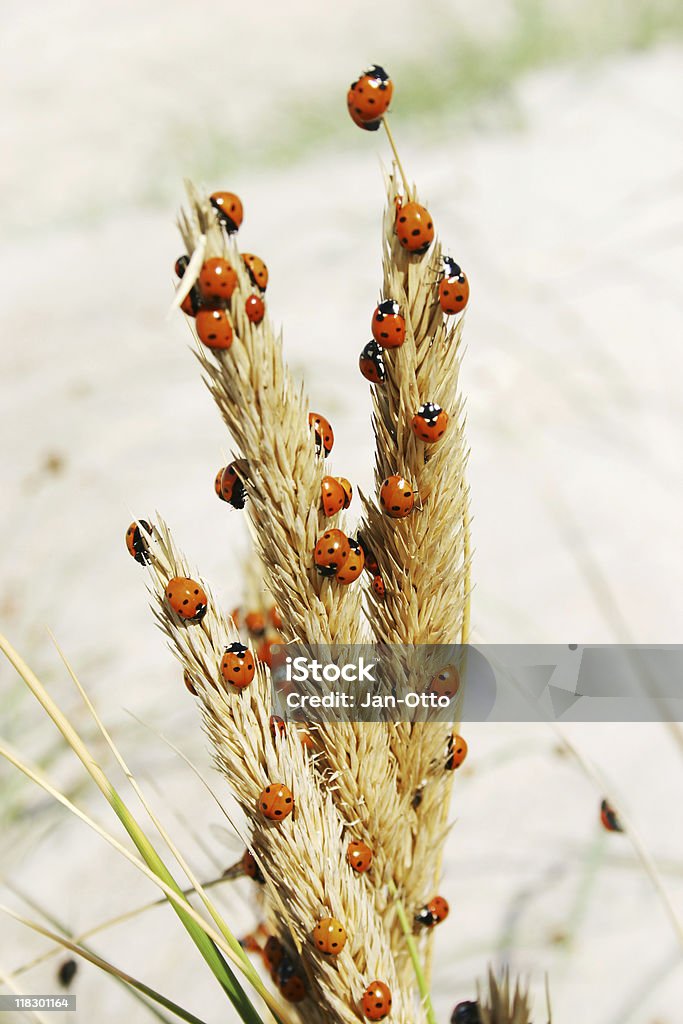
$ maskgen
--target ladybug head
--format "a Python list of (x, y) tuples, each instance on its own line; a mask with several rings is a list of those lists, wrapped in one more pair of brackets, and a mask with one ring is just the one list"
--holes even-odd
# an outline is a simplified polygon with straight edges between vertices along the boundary
[(386, 88), (386, 84), (389, 80), (389, 75), (380, 65), (374, 65), (365, 72), (365, 76), (380, 82), (380, 88)]
[(459, 265), (450, 257), (443, 257), (444, 271), (444, 276), (449, 279), (454, 278), (462, 278), (462, 271)]
[(226, 653), (231, 653), (236, 655), (239, 657), (243, 657), (246, 655), (248, 648), (240, 642), (236, 642), (229, 645), (226, 649)]
[(398, 302), (392, 299), (388, 299), (381, 302), (378, 307), (378, 311), (382, 316), (397, 315), (400, 309)]

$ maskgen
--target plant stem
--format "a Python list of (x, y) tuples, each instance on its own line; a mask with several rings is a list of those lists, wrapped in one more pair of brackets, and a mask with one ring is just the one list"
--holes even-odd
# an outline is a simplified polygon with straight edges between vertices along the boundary
[(417, 983), (428, 1024), (437, 1024), (429, 990), (419, 957), (419, 953), (403, 903), (399, 896), (395, 884), (390, 880), (389, 890), (394, 899), (394, 903), (399, 921), (401, 926), (412, 963)]

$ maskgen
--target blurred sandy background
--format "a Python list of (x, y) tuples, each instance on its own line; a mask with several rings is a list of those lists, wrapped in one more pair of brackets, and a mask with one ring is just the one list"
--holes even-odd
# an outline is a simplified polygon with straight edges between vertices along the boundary
[[(84, 728), (89, 729), (46, 632), (53, 630), (201, 875), (208, 878), (240, 853), (216, 831), (217, 814), (186, 767), (128, 712), (168, 734), (204, 768), (209, 762), (196, 715), (148, 611), (144, 582), (122, 545), (129, 519), (161, 511), (229, 608), (238, 601), (246, 537), (241, 517), (216, 501), (211, 482), (231, 446), (197, 374), (183, 318), (166, 319), (179, 245), (173, 223), (185, 177), (239, 192), (247, 210), (240, 243), (268, 260), (270, 313), (284, 324), (287, 358), (306, 377), (312, 407), (328, 414), (336, 430), (334, 470), (371, 487), (370, 395), (355, 366), (377, 295), (384, 139), (355, 130), (344, 111), (347, 83), (370, 62), (385, 64), (397, 83), (392, 122), (409, 172), (428, 201), (441, 235), (472, 281), (465, 366), (474, 518), (475, 637), (488, 641), (675, 641), (680, 640), (681, 542), (683, 160), (680, 148), (683, 12), (672, 2), (500, 0), (483, 5), (444, 2), (247, 5), (198, 3), (28, 4), (7, 0), (2, 14), (0, 210), (0, 395), (2, 410), (0, 625)], [(679, 1024), (683, 977), (673, 932), (626, 838), (602, 836), (595, 821), (600, 794), (572, 761), (555, 755), (556, 737), (547, 727), (478, 727), (468, 733), (472, 755), (455, 794), (453, 830), (443, 887), (455, 910), (439, 934), (436, 999), (441, 1021), (491, 963), (512, 963), (539, 992), (549, 971), (556, 1024)], [(5, 767), (0, 767), (0, 873), (77, 931), (155, 897), (155, 893), (98, 841)], [(683, 914), (682, 754), (663, 726), (572, 728), (580, 749), (598, 762), (664, 870), (666, 886)], [(98, 937), (98, 950), (213, 1021), (233, 1019), (166, 908)], [(0, 665), (0, 734), (34, 757), (101, 819), (107, 815), (10, 671)], [(122, 990), (85, 967), (78, 978), (79, 1021), (146, 1020)], [(10, 972), (47, 944), (0, 918), (0, 972)], [(242, 882), (224, 892), (231, 919), (247, 930), (249, 889)], [(54, 991), (54, 961), (19, 981), (27, 991)]]

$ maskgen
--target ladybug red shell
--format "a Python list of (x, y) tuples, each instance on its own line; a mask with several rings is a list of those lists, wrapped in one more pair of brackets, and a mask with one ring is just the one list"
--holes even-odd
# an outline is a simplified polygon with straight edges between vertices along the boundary
[(468, 746), (464, 738), (457, 733), (449, 737), (447, 757), (445, 766), (446, 770), (451, 771), (455, 770), (460, 767), (467, 757), (468, 750)]
[(279, 716), (275, 715), (271, 715), (269, 720), (270, 732), (274, 741), (277, 736), (285, 736), (287, 732), (287, 727), (285, 721)]
[(377, 123), (388, 109), (393, 95), (393, 84), (387, 73), (381, 66), (374, 65), (367, 70), (350, 86), (347, 96), (347, 105), (354, 122), (363, 127)]
[(268, 614), (272, 625), (275, 629), (279, 630), (283, 627), (283, 622), (280, 611), (276, 605), (273, 605), (270, 609)]
[(294, 808), (294, 799), (291, 790), (283, 783), (275, 782), (266, 786), (259, 796), (258, 805), (263, 816), (269, 820), (280, 822), (290, 815)]
[(444, 273), (439, 285), (438, 292), (440, 306), (443, 312), (450, 315), (459, 313), (466, 308), (469, 299), (470, 289), (467, 277), (458, 264), (450, 257), (443, 257)]
[(460, 678), (459, 673), (456, 667), (452, 665), (446, 665), (431, 680), (428, 690), (438, 696), (442, 696), (452, 698), (456, 695), (460, 687)]
[(371, 121), (363, 121), (355, 111), (355, 95), (351, 87), (347, 93), (347, 108), (352, 121), (360, 128), (367, 131), (376, 131), (382, 126), (382, 118)]
[(361, 1001), (361, 1007), (363, 1015), (366, 1019), (373, 1021), (380, 1021), (385, 1019), (391, 1011), (392, 1005), (392, 995), (388, 986), (382, 981), (376, 980), (370, 983), (364, 992)]
[(198, 278), (198, 283), (202, 297), (209, 302), (217, 300), (227, 302), (231, 297), (237, 285), (237, 275), (234, 269), (228, 261), (221, 257), (213, 257), (204, 262)]
[(398, 303), (391, 298), (380, 303), (374, 311), (371, 322), (372, 335), (377, 344), (383, 348), (395, 348), (403, 345), (406, 335), (406, 324)]
[(234, 509), (244, 509), (246, 498), (246, 492), (244, 484), (237, 471), (237, 463), (233, 462), (223, 469), (220, 481), (220, 497), (231, 505)]
[(361, 576), (365, 562), (365, 557), (362, 548), (358, 541), (348, 537), (350, 552), (348, 557), (341, 569), (337, 572), (336, 577), (337, 581), (343, 585), (349, 585)]
[(259, 257), (250, 253), (244, 253), (242, 257), (248, 272), (252, 284), (257, 287), (262, 291), (266, 290), (268, 283), (269, 276), (267, 267), (264, 261)]
[(283, 958), (284, 954), (284, 948), (281, 942), (276, 936), (270, 936), (267, 940), (263, 948), (262, 953), (266, 968), (272, 973), (276, 970)]
[(254, 636), (261, 637), (265, 634), (266, 628), (266, 623), (265, 616), (259, 611), (251, 611), (246, 614), (244, 619), (245, 625), (250, 634)]
[(260, 884), (265, 884), (265, 878), (256, 860), (253, 855), (249, 850), (245, 850), (241, 862), (242, 873)]
[(320, 920), (316, 925), (312, 933), (313, 943), (319, 951), (327, 956), (338, 956), (346, 944), (347, 936), (344, 926), (336, 919), (329, 916)]
[(297, 969), (287, 955), (284, 953), (273, 973), (274, 980), (281, 994), (290, 1002), (297, 1003), (303, 1000), (306, 995), (306, 985), (304, 977)]
[(177, 615), (186, 621), (196, 623), (201, 621), (207, 612), (208, 602), (206, 594), (200, 584), (191, 578), (179, 577), (174, 577), (167, 584), (165, 593), (168, 604)]
[(234, 334), (231, 322), (227, 312), (222, 309), (213, 310), (209, 309), (200, 309), (196, 317), (196, 326), (198, 337), (203, 344), (212, 349), (227, 350), (232, 346)]
[(243, 222), (243, 207), (240, 198), (234, 193), (223, 191), (218, 191), (211, 194), (210, 198), (210, 202), (216, 213), (220, 222), (229, 234), (236, 232)]
[(357, 536), (358, 542), (363, 550), (365, 558), (365, 568), (372, 576), (379, 574), (379, 567), (376, 559), (374, 555), (360, 533)]
[(400, 201), (397, 206), (395, 227), (399, 242), (406, 251), (414, 255), (424, 255), (434, 239), (434, 227), (430, 213), (426, 208), (415, 202), (404, 203)]
[(149, 543), (147, 538), (153, 533), (151, 525), (146, 520), (139, 520), (130, 524), (126, 532), (125, 541), (130, 555), (140, 564), (146, 565), (151, 562), (151, 554), (149, 548)]
[(314, 563), (319, 574), (325, 577), (334, 577), (340, 571), (347, 561), (351, 553), (351, 549), (348, 537), (342, 531), (335, 529), (329, 529), (318, 539), (314, 551)]
[(368, 871), (372, 864), (373, 856), (371, 848), (366, 844), (359, 840), (353, 840), (348, 844), (347, 855), (347, 860), (352, 869), (359, 873), (364, 873)]
[(435, 443), (444, 435), (449, 421), (449, 415), (438, 405), (430, 401), (420, 406), (417, 412), (413, 417), (411, 423), (414, 434), (425, 443)]
[(371, 585), (373, 591), (378, 598), (383, 599), (386, 595), (385, 584), (380, 574), (374, 576)]
[(322, 478), (321, 487), (321, 497), (324, 514), (328, 517), (333, 516), (346, 507), (346, 495), (343, 487), (339, 479), (330, 476), (326, 476)]
[(442, 897), (436, 896), (425, 906), (419, 910), (415, 916), (415, 920), (416, 924), (429, 928), (433, 927), (445, 920), (449, 913), (449, 906), (447, 901)]
[(243, 689), (251, 683), (255, 674), (255, 659), (253, 653), (244, 645), (236, 641), (227, 647), (220, 664), (221, 675), (224, 681), (237, 689)]
[(252, 323), (257, 325), (261, 323), (265, 315), (265, 304), (261, 296), (255, 295), (250, 295), (245, 302), (245, 312), (248, 320)]
[(623, 832), (623, 828), (615, 811), (607, 800), (603, 799), (601, 803), (600, 814), (601, 823), (604, 829), (610, 832), (615, 832), (619, 833)]
[(414, 494), (412, 486), (402, 477), (398, 475), (394, 475), (385, 479), (380, 488), (380, 504), (384, 512), (392, 518), (404, 518), (412, 512), (414, 507)]
[(317, 454), (323, 453), (326, 458), (332, 450), (334, 443), (334, 434), (330, 423), (324, 417), (319, 414), (311, 412), (309, 415), (309, 427), (314, 431)]
[(181, 303), (180, 308), (185, 314), (195, 318), (202, 307), (202, 297), (199, 289), (197, 285), (193, 285), (188, 294)]
[(359, 369), (364, 378), (375, 384), (383, 383), (386, 378), (386, 371), (382, 354), (382, 350), (375, 340), (371, 340), (363, 349), (359, 358)]

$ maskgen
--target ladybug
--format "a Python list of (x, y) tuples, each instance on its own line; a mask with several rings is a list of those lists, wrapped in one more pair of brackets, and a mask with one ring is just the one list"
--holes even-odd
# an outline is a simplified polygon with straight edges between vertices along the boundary
[(481, 1016), (479, 1010), (479, 1004), (474, 1001), (467, 1000), (459, 1003), (455, 1006), (450, 1019), (450, 1024), (482, 1024)]
[(468, 302), (470, 290), (467, 277), (458, 264), (451, 257), (443, 257), (444, 272), (439, 285), (438, 292), (440, 307), (445, 314), (455, 314), (464, 310)]
[(425, 443), (433, 443), (439, 440), (444, 434), (448, 424), (449, 416), (438, 404), (428, 402), (421, 405), (412, 419), (411, 423), (414, 434)]
[(325, 532), (317, 541), (314, 551), (314, 562), (319, 574), (325, 577), (333, 577), (343, 568), (351, 553), (349, 538), (341, 531), (334, 528)]
[(380, 504), (384, 512), (392, 518), (403, 518), (409, 515), (414, 507), (414, 493), (410, 484), (402, 477), (398, 475), (393, 475), (384, 480), (380, 489)]
[(382, 125), (381, 117), (371, 121), (363, 121), (355, 111), (355, 94), (352, 86), (347, 93), (347, 108), (352, 121), (359, 127), (364, 130), (371, 131), (377, 131)]
[(140, 564), (146, 565), (151, 562), (151, 555), (148, 541), (143, 534), (143, 530), (147, 535), (151, 535), (153, 531), (151, 526), (146, 520), (140, 520), (139, 522), (135, 521), (128, 526), (125, 538), (127, 548), (131, 556)]
[(371, 586), (373, 591), (378, 598), (384, 599), (386, 595), (386, 590), (384, 582), (380, 574), (376, 574), (373, 578)]
[(275, 936), (270, 936), (267, 940), (262, 951), (264, 962), (267, 969), (273, 974), (282, 960), (284, 955), (284, 948), (279, 939)]
[(345, 497), (344, 502), (344, 508), (348, 509), (352, 501), (353, 495), (353, 488), (350, 482), (346, 478), (340, 477), (337, 478), (343, 489)]
[(266, 629), (266, 621), (264, 616), (261, 612), (253, 611), (246, 614), (244, 620), (247, 630), (253, 635), (259, 637), (264, 636)]
[(265, 878), (256, 860), (249, 850), (245, 850), (241, 860), (241, 866), (243, 874), (260, 884), (265, 884)]
[(283, 625), (283, 621), (281, 615), (277, 606), (273, 605), (268, 613), (271, 623), (275, 629), (280, 630)]
[(272, 648), (274, 643), (280, 643), (280, 637), (275, 638), (271, 637), (264, 640), (259, 645), (257, 649), (257, 657), (258, 661), (266, 665), (271, 669), (273, 665), (273, 653)]
[(249, 253), (244, 253), (242, 257), (251, 281), (254, 286), (258, 287), (261, 291), (265, 291), (267, 287), (269, 276), (267, 267), (264, 261), (257, 256)]
[(248, 320), (252, 323), (257, 325), (261, 323), (265, 314), (265, 304), (262, 298), (256, 295), (251, 295), (246, 299), (245, 306), (245, 312)]
[(228, 261), (221, 257), (213, 257), (204, 262), (198, 280), (200, 291), (203, 299), (211, 301), (216, 300), (226, 301), (230, 299), (237, 285), (237, 275), (234, 269)]
[(327, 917), (320, 920), (316, 925), (312, 933), (313, 941), (318, 950), (327, 956), (337, 956), (343, 949), (347, 939), (346, 932), (343, 925), (336, 919), (331, 917)]
[(361, 576), (365, 562), (365, 557), (361, 546), (358, 541), (352, 538), (348, 538), (350, 553), (344, 565), (336, 574), (336, 579), (343, 585), (348, 585), (353, 582)]
[(181, 303), (180, 308), (185, 314), (195, 318), (202, 307), (202, 297), (199, 289), (197, 285), (193, 285), (188, 294)]
[(322, 480), (321, 485), (321, 491), (323, 511), (326, 516), (330, 517), (336, 514), (341, 510), (346, 507), (346, 494), (340, 479), (326, 475)]
[(603, 799), (601, 803), (600, 812), (600, 819), (603, 827), (606, 831), (621, 833), (624, 831), (622, 826), (615, 811), (607, 800)]
[(237, 689), (243, 689), (251, 683), (255, 674), (255, 661), (253, 653), (244, 645), (239, 642), (234, 642), (226, 648), (220, 667), (223, 680)]
[(401, 245), (405, 250), (414, 255), (424, 255), (434, 239), (434, 230), (432, 218), (428, 210), (419, 204), (411, 201), (404, 205), (400, 199), (397, 203), (396, 218), (396, 233)]
[(468, 751), (468, 746), (464, 738), (457, 733), (449, 737), (448, 745), (447, 758), (445, 766), (446, 770), (451, 771), (456, 770), (465, 761)]
[(376, 343), (383, 348), (397, 348), (404, 344), (406, 333), (406, 326), (404, 317), (401, 313), (399, 303), (392, 299), (388, 299), (380, 303), (376, 308), (372, 316), (371, 327), (373, 337)]
[(282, 737), (286, 735), (287, 729), (285, 721), (279, 716), (275, 715), (271, 715), (269, 721), (271, 735), (274, 741), (277, 735)]
[(382, 349), (375, 340), (371, 340), (363, 349), (359, 358), (359, 369), (364, 378), (375, 384), (383, 383), (386, 378), (386, 372), (382, 355)]
[(363, 550), (365, 558), (365, 569), (373, 576), (379, 574), (379, 567), (376, 559), (370, 550), (367, 544), (363, 539), (361, 534), (357, 534), (357, 539)]
[(306, 987), (305, 980), (295, 967), (289, 957), (285, 953), (282, 957), (274, 973), (274, 980), (280, 992), (288, 1001), (296, 1003), (301, 1001), (306, 995)]
[(183, 674), (183, 678), (184, 684), (189, 692), (194, 696), (197, 696), (197, 691), (192, 680), (191, 676), (186, 669)]
[(234, 607), (230, 614), (233, 624), (238, 631), (240, 628), (240, 624), (241, 618), (240, 611), (239, 607)]
[(311, 750), (315, 749), (315, 743), (311, 734), (306, 728), (300, 728), (298, 731), (300, 742), (303, 749), (307, 750)]
[(239, 944), (246, 952), (254, 954), (262, 951), (260, 946), (255, 936), (251, 933), (250, 933), (239, 940)]
[(316, 413), (309, 413), (309, 427), (314, 430), (317, 455), (323, 453), (324, 457), (328, 456), (332, 450), (334, 442), (334, 434), (330, 423), (323, 417)]
[[(237, 463), (233, 462), (223, 469), (220, 480), (220, 496), (222, 500), (228, 502), (234, 509), (244, 509), (246, 498), (246, 491), (243, 482), (238, 474), (236, 469)], [(218, 494), (218, 486), (216, 489)]]
[(169, 605), (177, 615), (188, 622), (197, 623), (203, 619), (208, 609), (208, 600), (205, 592), (198, 582), (190, 578), (180, 577), (174, 577), (168, 583), (166, 589), (166, 597)]
[(78, 968), (77, 962), (73, 959), (66, 959), (60, 966), (57, 973), (58, 982), (63, 988), (68, 988), (76, 975)]
[(373, 858), (372, 849), (360, 840), (352, 840), (349, 844), (347, 851), (347, 861), (354, 871), (361, 873), (367, 872), (371, 867)]
[(429, 928), (433, 927), (445, 920), (449, 913), (449, 906), (446, 900), (442, 897), (436, 896), (428, 904), (419, 910), (415, 917), (415, 922), (419, 925)]
[(230, 348), (233, 342), (233, 328), (227, 312), (223, 310), (200, 309), (196, 316), (196, 327), (198, 336), (201, 342), (209, 348), (226, 350)]
[(229, 234), (235, 233), (241, 225), (243, 220), (243, 207), (240, 198), (234, 193), (222, 191), (218, 191), (211, 194), (210, 198), (210, 202), (217, 214), (220, 222)]
[(385, 1019), (390, 1013), (392, 1006), (392, 996), (389, 987), (382, 981), (375, 980), (368, 986), (363, 994), (361, 1001), (361, 1005), (363, 1016), (372, 1021), (380, 1021)]
[(176, 261), (174, 267), (175, 274), (180, 280), (184, 275), (186, 270), (190, 262), (190, 257), (186, 254), (182, 254)]
[(381, 66), (374, 65), (366, 71), (350, 86), (347, 96), (347, 105), (350, 113), (356, 124), (365, 127), (379, 122), (388, 109), (392, 98), (393, 90), (393, 84), (387, 73)]
[(452, 665), (446, 665), (431, 681), (428, 690), (438, 696), (444, 696), (450, 699), (456, 695), (460, 687), (460, 677), (457, 668)]
[(269, 820), (280, 822), (290, 815), (294, 808), (294, 799), (291, 790), (282, 783), (277, 782), (267, 785), (259, 796), (258, 805), (263, 816)]

